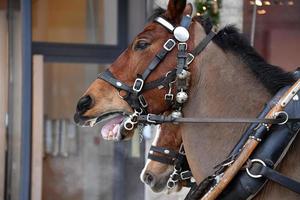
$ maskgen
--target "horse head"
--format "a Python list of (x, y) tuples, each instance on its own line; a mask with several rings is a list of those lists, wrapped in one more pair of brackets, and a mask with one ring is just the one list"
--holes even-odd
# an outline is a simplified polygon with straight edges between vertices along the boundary
[(147, 161), (141, 173), (140, 178), (143, 182), (149, 186), (154, 192), (159, 192), (163, 190), (168, 187), (169, 191), (173, 190), (180, 191), (185, 181), (170, 182), (170, 177), (174, 172), (174, 168), (176, 164), (178, 157), (180, 148), (182, 144), (182, 139), (180, 130), (177, 124), (163, 124), (157, 128), (156, 134), (149, 152)]
[[(160, 23), (153, 21), (147, 24), (143, 31), (137, 35), (129, 46), (116, 60), (101, 77), (95, 80), (90, 86), (78, 102), (74, 119), (77, 124), (83, 126), (93, 126), (100, 121), (106, 123), (102, 128), (101, 133), (104, 139), (113, 140), (119, 140), (131, 138), (137, 128), (136, 123), (131, 123), (132, 127), (128, 127), (126, 122), (132, 121), (136, 113), (140, 113), (147, 108), (147, 112), (157, 114), (170, 110), (170, 106), (165, 100), (165, 96), (169, 90), (170, 71), (174, 70), (176, 63), (177, 48), (172, 48), (176, 45), (172, 30), (170, 32), (170, 26), (174, 27), (178, 26), (183, 16), (192, 14), (192, 4), (186, 4), (186, 0), (173, 0), (169, 2), (167, 10), (162, 13), (160, 19)], [(193, 39), (191, 34), (188, 42), (188, 51), (192, 45), (189, 45)]]

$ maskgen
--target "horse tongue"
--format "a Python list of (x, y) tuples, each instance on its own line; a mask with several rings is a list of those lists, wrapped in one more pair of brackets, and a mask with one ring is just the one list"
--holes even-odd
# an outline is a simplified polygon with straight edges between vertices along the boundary
[(111, 119), (104, 124), (101, 130), (101, 134), (104, 139), (107, 139), (109, 135), (109, 132), (113, 132), (114, 136), (116, 135), (118, 130), (119, 124), (123, 121), (124, 117), (122, 116), (118, 116), (116, 117)]

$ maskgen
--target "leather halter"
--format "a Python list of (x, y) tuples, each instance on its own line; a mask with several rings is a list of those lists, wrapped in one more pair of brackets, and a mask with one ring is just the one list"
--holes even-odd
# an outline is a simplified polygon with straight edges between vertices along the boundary
[(167, 185), (168, 189), (173, 189), (178, 183), (180, 181), (186, 181), (186, 187), (191, 187), (196, 183), (191, 180), (193, 176), (188, 163), (187, 160), (185, 153), (183, 144), (182, 143), (178, 152), (177, 152), (168, 148), (163, 147), (151, 146), (148, 155), (148, 159), (169, 165), (175, 166), (174, 167), (174, 169), (168, 180)]
[[(217, 34), (212, 31), (201, 41), (191, 53), (187, 53), (187, 44), (185, 43), (189, 36), (188, 29), (191, 23), (192, 18), (188, 15), (183, 17), (179, 27), (175, 27), (165, 19), (161, 17), (156, 18), (154, 21), (165, 28), (175, 36), (170, 38), (164, 43), (163, 47), (155, 56), (142, 74), (138, 74), (132, 86), (130, 86), (114, 77), (114, 75), (108, 70), (98, 75), (98, 78), (107, 82), (113, 86), (119, 91), (124, 91), (128, 94), (122, 97), (131, 107), (135, 111), (124, 124), (124, 128), (131, 131), (139, 121), (138, 116), (148, 114), (147, 110), (148, 104), (142, 93), (155, 88), (169, 87), (169, 92), (164, 96), (167, 103), (177, 110), (181, 110), (182, 103), (175, 102), (173, 101), (172, 84), (180, 73), (193, 61), (195, 56), (199, 55), (213, 38)], [(150, 74), (154, 71), (167, 55), (168, 53), (172, 51), (176, 44), (178, 45), (177, 67), (165, 75), (154, 81), (145, 83)], [(188, 82), (183, 84), (181, 80), (181, 85), (177, 83), (177, 90), (183, 91), (187, 89)]]

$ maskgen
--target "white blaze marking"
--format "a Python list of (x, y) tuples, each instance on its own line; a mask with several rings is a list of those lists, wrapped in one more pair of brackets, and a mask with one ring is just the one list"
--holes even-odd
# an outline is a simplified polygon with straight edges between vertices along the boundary
[[(161, 127), (159, 124), (156, 129), (155, 137), (152, 143), (152, 146), (156, 146), (161, 132)], [(150, 161), (152, 160), (148, 159), (147, 159), (146, 163), (140, 175), (140, 180), (144, 183), (143, 177)]]

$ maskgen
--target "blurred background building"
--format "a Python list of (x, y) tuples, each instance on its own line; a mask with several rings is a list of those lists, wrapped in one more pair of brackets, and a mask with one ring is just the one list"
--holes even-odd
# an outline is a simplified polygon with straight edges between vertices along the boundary
[[(152, 136), (146, 137), (140, 144), (140, 138), (136, 135), (132, 141), (117, 143), (104, 141), (100, 136), (100, 128), (80, 128), (75, 126), (72, 121), (76, 103), (80, 96), (95, 78), (96, 74), (106, 69), (127, 46), (135, 35), (144, 27), (145, 23), (155, 7), (167, 5), (165, 0), (24, 0), (0, 0), (0, 196), (0, 200), (54, 200), (100, 200), (183, 199), (185, 192), (168, 196), (164, 194), (154, 194), (140, 182), (139, 177)], [(221, 28), (228, 24), (235, 24), (251, 41), (260, 54), (269, 62), (291, 72), (300, 65), (300, 2), (295, 0), (217, 0), (195, 0), (195, 15), (210, 14), (216, 19), (216, 25)]]

